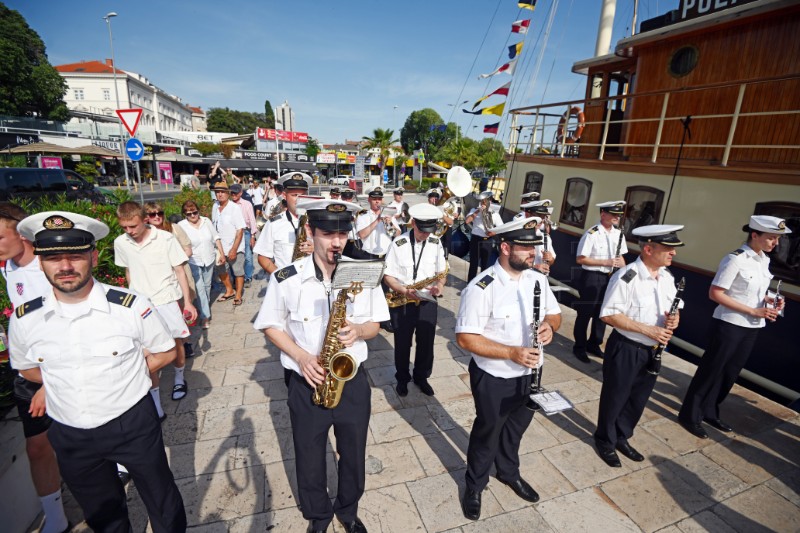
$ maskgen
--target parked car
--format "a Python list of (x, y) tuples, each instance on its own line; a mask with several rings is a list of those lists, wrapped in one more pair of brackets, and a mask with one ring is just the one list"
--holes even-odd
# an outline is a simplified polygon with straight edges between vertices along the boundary
[(60, 169), (24, 168), (0, 168), (0, 201), (9, 201), (18, 198), (29, 198), (35, 200), (45, 197), (55, 198), (58, 194), (64, 194), (69, 201), (83, 199), (98, 203), (106, 203), (106, 197), (97, 190), (95, 186), (73, 171)]
[(336, 176), (328, 179), (328, 185), (348, 186), (350, 184), (350, 180), (353, 176), (341, 175)]

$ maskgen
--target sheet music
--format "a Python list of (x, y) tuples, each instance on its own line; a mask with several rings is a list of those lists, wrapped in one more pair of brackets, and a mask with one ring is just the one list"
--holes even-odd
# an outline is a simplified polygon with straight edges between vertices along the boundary
[(380, 284), (385, 266), (382, 261), (374, 260), (357, 260), (345, 257), (342, 257), (338, 263), (332, 279), (332, 287), (335, 289), (342, 289), (350, 287), (351, 282), (363, 282), (363, 289), (369, 289), (377, 287)]
[(535, 394), (531, 394), (530, 398), (540, 406), (545, 415), (549, 416), (553, 414), (574, 408), (570, 401), (558, 391), (545, 391)]

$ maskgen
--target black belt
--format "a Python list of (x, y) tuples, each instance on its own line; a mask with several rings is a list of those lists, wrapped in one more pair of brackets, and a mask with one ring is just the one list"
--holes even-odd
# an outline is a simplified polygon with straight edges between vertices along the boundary
[(646, 345), (632, 340), (623, 335), (614, 329), (611, 335), (616, 337), (616, 341), (624, 343), (649, 352), (652, 352), (656, 346), (654, 345)]
[(597, 271), (593, 270), (583, 269), (585, 273), (589, 274), (593, 274), (602, 276), (606, 277), (610, 274), (601, 271)]

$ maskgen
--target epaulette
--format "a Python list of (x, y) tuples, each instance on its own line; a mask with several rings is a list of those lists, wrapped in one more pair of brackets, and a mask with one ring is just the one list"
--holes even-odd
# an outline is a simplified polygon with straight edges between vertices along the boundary
[(729, 254), (732, 255), (736, 256), (740, 255), (745, 252), (744, 251), (743, 249), (738, 249), (734, 251)]
[(360, 216), (366, 214), (367, 214), (368, 211), (366, 209), (362, 209), (355, 215)]
[(117, 304), (127, 308), (131, 308), (137, 296), (133, 293), (125, 292), (113, 289), (110, 289), (106, 294), (107, 301), (111, 303)]
[(407, 243), (408, 242), (406, 238), (401, 238), (394, 241), (395, 245), (399, 247)]
[(428, 241), (434, 244), (438, 244), (439, 243), (439, 239), (435, 237), (432, 236), (428, 238)]
[(486, 275), (476, 283), (476, 286), (481, 287), (479, 288), (484, 289), (495, 279), (490, 275)]
[(628, 283), (633, 279), (636, 277), (637, 273), (634, 268), (630, 268), (625, 274), (621, 276), (621, 280), (627, 283)]
[(37, 298), (29, 301), (22, 304), (16, 308), (15, 312), (18, 319), (23, 317), (27, 313), (34, 310), (38, 309), (42, 307), (44, 302), (42, 296)]
[(588, 232), (589, 234), (593, 234), (597, 232), (599, 228), (597, 227), (599, 226), (593, 226)]
[(282, 213), (269, 218), (269, 222), (274, 222), (280, 219), (283, 215)]
[(275, 272), (274, 275), (278, 282), (279, 283), (297, 274), (297, 268), (293, 265), (289, 265)]

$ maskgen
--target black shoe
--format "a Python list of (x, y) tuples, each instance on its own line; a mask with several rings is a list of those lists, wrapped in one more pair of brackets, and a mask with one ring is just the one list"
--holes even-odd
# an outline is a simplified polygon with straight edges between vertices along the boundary
[(719, 419), (704, 418), (703, 421), (708, 424), (723, 432), (728, 433), (733, 431), (733, 428), (723, 422)]
[(427, 380), (414, 380), (414, 384), (420, 389), (422, 393), (428, 396), (434, 396), (434, 390), (430, 385)]
[(514, 481), (508, 482), (498, 478), (499, 481), (509, 487), (521, 498), (526, 501), (534, 503), (538, 502), (540, 498), (538, 493), (524, 480), (521, 477)]
[(614, 450), (602, 449), (598, 447), (596, 449), (599, 456), (608, 466), (615, 468), (621, 468), (621, 463), (619, 458), (617, 454)]
[(702, 439), (707, 439), (708, 435), (704, 428), (703, 428), (701, 424), (697, 423), (686, 422), (679, 419), (679, 422), (681, 426), (696, 437)]
[(118, 471), (117, 473), (120, 480), (123, 485), (124, 486), (128, 484), (131, 478), (130, 474), (127, 472), (122, 471)]
[(592, 345), (588, 346), (587, 347), (586, 351), (600, 358), (604, 358), (604, 353), (602, 349), (598, 346), (590, 346)]
[(398, 382), (395, 388), (397, 393), (400, 397), (406, 397), (408, 393), (408, 383), (406, 382)]
[(481, 493), (468, 489), (466, 489), (461, 501), (462, 510), (465, 517), (471, 520), (477, 520), (480, 518), (481, 508)]
[(194, 355), (193, 348), (192, 344), (188, 343), (189, 342), (184, 342), (183, 345), (184, 345), (185, 357), (188, 358), (192, 358)]
[(631, 460), (635, 462), (640, 462), (644, 461), (644, 456), (636, 450), (627, 442), (618, 442), (615, 449)]
[(347, 533), (367, 533), (367, 530), (363, 523), (360, 519), (356, 517), (354, 521), (350, 522), (340, 522), (344, 528)]
[(385, 321), (380, 323), (380, 327), (389, 333), (393, 333), (394, 329), (391, 323), (391, 321)]
[(580, 361), (586, 363), (590, 363), (591, 361), (588, 356), (585, 350), (573, 348), (573, 353), (577, 358)]
[(314, 529), (312, 523), (309, 523), (306, 533), (325, 533), (327, 532), (327, 528), (323, 529)]

